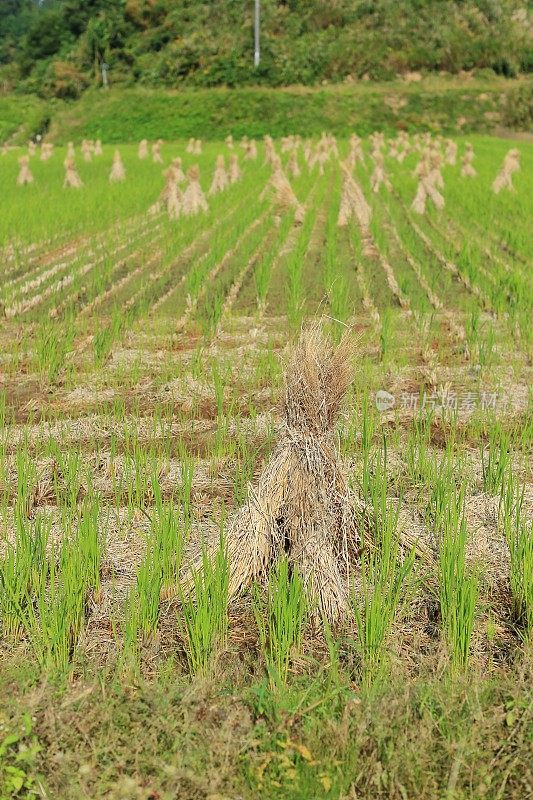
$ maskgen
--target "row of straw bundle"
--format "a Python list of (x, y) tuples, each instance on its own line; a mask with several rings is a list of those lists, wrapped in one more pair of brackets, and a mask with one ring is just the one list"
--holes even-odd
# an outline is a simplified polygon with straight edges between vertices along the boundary
[(186, 152), (191, 154), (198, 155), (202, 154), (202, 142), (200, 139), (190, 138), (186, 150)]

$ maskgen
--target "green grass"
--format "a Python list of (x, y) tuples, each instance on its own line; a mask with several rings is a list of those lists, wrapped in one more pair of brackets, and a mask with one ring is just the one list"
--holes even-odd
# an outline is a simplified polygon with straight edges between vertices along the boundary
[[(524, 86), (524, 81), (474, 79), (465, 83), (453, 77), (441, 78), (432, 76), (412, 85), (399, 81), (383, 83), (361, 82), (348, 86), (329, 86), (325, 88), (269, 88), (205, 89), (176, 91), (138, 87), (88, 91), (77, 102), (44, 101), (31, 97), (11, 95), (0, 99), (0, 117), (5, 118), (4, 129), (0, 128), (0, 142), (12, 136), (15, 143), (22, 143), (42, 128), (44, 119), (50, 119), (49, 140), (63, 144), (70, 140), (79, 141), (83, 138), (101, 138), (105, 143), (138, 142), (141, 138), (175, 140), (194, 136), (209, 140), (223, 140), (227, 135), (260, 137), (267, 133), (276, 137), (293, 133), (317, 136), (325, 129), (337, 135), (348, 135), (354, 130), (365, 136), (374, 130), (385, 130), (392, 134), (400, 128), (451, 133), (493, 130), (498, 124), (506, 126), (507, 106), (499, 100), (502, 93), (512, 98), (515, 88)], [(392, 95), (405, 100), (405, 104), (396, 112), (384, 101)], [(487, 118), (484, 113), (496, 110), (501, 114), (498, 120)], [(462, 126), (457, 125), (460, 118), (466, 119)], [(27, 115), (28, 103), (33, 114)]]

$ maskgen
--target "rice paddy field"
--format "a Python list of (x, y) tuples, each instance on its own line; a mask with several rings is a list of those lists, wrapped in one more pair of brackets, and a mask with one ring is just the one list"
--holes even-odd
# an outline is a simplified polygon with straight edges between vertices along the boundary
[[(33, 183), (16, 186), (26, 148), (5, 149), (0, 165), (0, 798), (105, 798), (111, 800), (237, 800), (241, 798), (533, 798), (532, 632), (533, 628), (533, 144), (474, 135), (453, 141), (407, 134), (387, 139), (258, 142), (255, 160), (237, 143), (204, 143), (198, 155), (183, 141), (162, 144), (162, 164), (138, 157), (138, 145), (118, 145), (126, 179), (109, 184), (115, 145), (85, 161), (74, 144), (80, 189), (63, 188), (65, 148), (57, 146), (48, 160), (29, 157)], [(257, 489), (280, 439), (292, 436), (282, 409), (287, 352), (317, 319), (330, 354), (350, 336), (350, 383), (330, 440), (351, 492), (364, 512), (342, 613), (332, 614), (312, 589), (320, 582), (321, 551), (306, 576), (282, 543), (269, 568), (245, 565), (252, 578), (234, 594), (232, 523)], [(180, 156), (184, 171), (197, 164), (209, 209), (188, 215), (167, 213), (163, 171)], [(217, 193), (209, 194), (218, 155), (237, 155), (240, 173)], [(497, 194), (491, 188), (511, 147), (518, 164)], [(284, 524), (268, 503), (261, 510), (280, 531)], [(411, 207), (419, 190), (424, 196), (424, 214)], [(431, 150), (429, 176), (416, 167)], [(468, 150), (475, 175), (462, 174)]]

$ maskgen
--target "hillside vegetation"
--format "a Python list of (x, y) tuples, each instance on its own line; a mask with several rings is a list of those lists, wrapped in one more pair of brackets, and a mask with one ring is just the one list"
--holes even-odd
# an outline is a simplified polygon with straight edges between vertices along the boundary
[(99, 138), (108, 143), (163, 138), (168, 141), (192, 137), (222, 141), (227, 135), (260, 137), (266, 134), (280, 136), (296, 133), (306, 136), (317, 136), (324, 130), (343, 136), (355, 131), (360, 135), (367, 135), (374, 130), (383, 130), (391, 134), (400, 130), (455, 134), (476, 132), (497, 133), (503, 129), (528, 130), (532, 126), (533, 82), (530, 78), (512, 79), (466, 79), (432, 76), (412, 85), (398, 80), (392, 82), (362, 82), (352, 86), (340, 85), (314, 88), (294, 87), (275, 89), (268, 87), (211, 88), (174, 90), (139, 86), (90, 89), (76, 102), (30, 95), (0, 95), (0, 143), (21, 144), (40, 133), (58, 144), (85, 138)]
[(294, 84), (313, 85), (325, 82), (355, 81), (359, 79), (388, 80), (410, 71), (436, 71), (489, 70), (507, 77), (530, 71), (533, 64), (532, 14), (525, 0), (310, 0), (261, 0), (261, 65), (253, 69), (253, 0), (184, 0), (178, 3), (162, 0), (3, 0), (0, 9), (0, 84), (7, 90), (32, 91), (47, 97), (75, 98), (100, 81), (100, 65), (104, 59), (110, 66), (110, 81), (117, 84), (175, 87), (184, 85), (202, 87), (252, 85), (284, 86)]

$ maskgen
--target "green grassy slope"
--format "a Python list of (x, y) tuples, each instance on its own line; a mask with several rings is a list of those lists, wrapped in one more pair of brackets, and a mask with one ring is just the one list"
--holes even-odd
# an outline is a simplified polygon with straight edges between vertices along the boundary
[(533, 84), (528, 80), (465, 80), (433, 77), (411, 84), (401, 81), (382, 83), (360, 82), (352, 85), (332, 86), (315, 89), (296, 87), (281, 89), (256, 88), (187, 90), (180, 92), (139, 87), (127, 89), (89, 90), (77, 103), (47, 102), (24, 96), (0, 97), (0, 141), (11, 137), (14, 142), (21, 142), (41, 130), (45, 121), (50, 120), (49, 139), (60, 143), (85, 137), (100, 138), (108, 142), (137, 141), (141, 138), (179, 139), (194, 136), (211, 140), (222, 139), (228, 134), (260, 137), (266, 133), (277, 136), (295, 133), (315, 135), (326, 129), (337, 135), (345, 135), (354, 130), (363, 136), (376, 129), (391, 131), (401, 129), (453, 133), (474, 131), (489, 132), (500, 126), (528, 127), (532, 106), (527, 96)]

